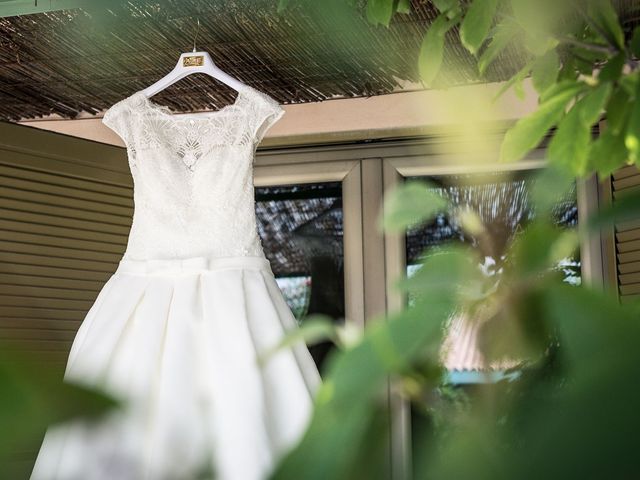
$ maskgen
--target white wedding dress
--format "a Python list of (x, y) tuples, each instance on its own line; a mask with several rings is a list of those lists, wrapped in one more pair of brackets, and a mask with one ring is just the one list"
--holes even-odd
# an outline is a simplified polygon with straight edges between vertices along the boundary
[[(273, 98), (249, 86), (243, 86), (233, 104), (211, 113), (175, 115), (166, 107), (151, 102), (140, 90), (110, 107), (101, 120), (124, 140), (134, 183), (135, 210), (126, 250), (115, 272), (104, 285), (76, 334), (66, 366), (65, 380), (98, 387), (125, 401), (124, 408), (113, 411), (94, 424), (79, 420), (53, 425), (48, 428), (31, 475), (31, 480), (191, 480), (204, 477), (225, 480), (255, 480), (267, 478), (278, 460), (299, 441), (310, 421), (315, 393), (322, 379), (304, 342), (280, 351), (261, 368), (256, 357), (276, 344), (286, 331), (297, 328), (296, 320), (278, 287), (258, 236), (254, 202), (253, 165), (255, 150), (267, 129), (284, 114), (284, 110)], [(214, 476), (197, 476), (209, 466)]]

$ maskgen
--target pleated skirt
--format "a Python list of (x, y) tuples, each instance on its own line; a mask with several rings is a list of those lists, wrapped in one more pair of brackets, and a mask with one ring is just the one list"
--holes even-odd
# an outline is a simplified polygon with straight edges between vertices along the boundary
[(306, 345), (301, 341), (276, 353), (263, 365), (258, 364), (258, 355), (276, 345), (287, 331), (297, 328), (297, 323), (278, 286), (266, 258), (255, 257), (196, 258), (169, 260), (121, 260), (117, 270), (104, 285), (75, 335), (64, 375), (65, 381), (101, 388), (123, 402), (123, 407), (111, 411), (97, 421), (77, 420), (51, 425), (47, 430), (31, 475), (31, 480), (178, 480), (182, 479), (261, 480), (268, 477), (278, 460), (299, 441), (310, 421), (316, 391), (322, 379)]

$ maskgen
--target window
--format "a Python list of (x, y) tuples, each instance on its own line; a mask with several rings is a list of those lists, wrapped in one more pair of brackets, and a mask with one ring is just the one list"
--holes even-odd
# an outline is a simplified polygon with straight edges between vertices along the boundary
[[(536, 215), (532, 204), (531, 193), (535, 178), (536, 170), (524, 170), (512, 172), (405, 177), (409, 179), (422, 179), (430, 182), (437, 193), (448, 200), (450, 207), (445, 211), (439, 212), (431, 222), (408, 230), (406, 234), (406, 274), (410, 276), (418, 270), (421, 257), (452, 243), (460, 243), (468, 245), (478, 253), (479, 266), (485, 275), (500, 276), (507, 256), (506, 249), (511, 242)], [(444, 365), (448, 373), (448, 381), (455, 387), (482, 382), (495, 381), (504, 377), (504, 368), (512, 365), (504, 364), (486, 367), (477, 345), (478, 325), (474, 322), (466, 321), (465, 315), (453, 315), (446, 333), (442, 352)], [(556, 224), (566, 228), (575, 228), (578, 223), (578, 210), (575, 185), (565, 198), (558, 199), (552, 211)], [(463, 230), (456, 218), (456, 208), (469, 208), (479, 216), (486, 228), (490, 240), (476, 238)], [(556, 267), (564, 273), (564, 281), (576, 285), (581, 284), (581, 270), (579, 251), (572, 256), (564, 259)], [(414, 452), (416, 447), (415, 438), (421, 438), (430, 427), (429, 419), (410, 405), (410, 419)], [(411, 306), (413, 299), (410, 295), (407, 300)]]
[[(341, 182), (324, 182), (296, 185), (256, 187), (256, 208), (259, 233), (265, 254), (269, 260), (277, 282), (289, 306), (301, 325), (309, 314), (325, 314), (336, 320), (344, 318), (345, 306), (343, 263), (343, 218)], [(325, 358), (333, 346), (332, 342), (322, 342), (308, 347), (317, 365), (321, 368)]]

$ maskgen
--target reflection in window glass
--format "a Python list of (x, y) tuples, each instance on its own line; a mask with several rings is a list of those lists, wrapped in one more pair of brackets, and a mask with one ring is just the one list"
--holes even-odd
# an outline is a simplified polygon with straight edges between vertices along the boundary
[[(407, 275), (411, 276), (419, 268), (420, 258), (452, 243), (466, 244), (478, 253), (479, 266), (486, 275), (500, 275), (506, 260), (506, 251), (512, 241), (536, 215), (530, 198), (536, 171), (506, 172), (406, 178), (429, 181), (437, 193), (447, 199), (451, 206), (447, 211), (440, 212), (431, 222), (409, 229), (406, 234)], [(501, 379), (503, 368), (514, 365), (492, 365), (487, 367), (477, 346), (478, 325), (463, 315), (454, 315), (450, 320), (443, 347), (443, 362), (452, 384), (457, 386)], [(552, 211), (556, 224), (568, 228), (575, 228), (578, 223), (578, 212), (575, 188), (564, 198), (558, 199)], [(469, 208), (480, 218), (489, 234), (490, 241), (481, 240), (464, 231), (456, 219), (455, 211), (459, 208)], [(433, 428), (432, 420), (411, 404), (410, 413), (414, 458), (420, 457), (415, 442)], [(563, 260), (557, 267), (564, 275), (564, 281), (576, 285), (581, 283), (579, 251), (572, 256)], [(407, 298), (409, 305), (413, 305), (414, 299), (410, 294)]]
[[(342, 182), (326, 182), (324, 183), (261, 187), (255, 187), (258, 230), (266, 256), (269, 260), (277, 282), (289, 306), (300, 324), (310, 314), (324, 314), (341, 323), (344, 318), (343, 233)], [(327, 354), (333, 347), (333, 343), (326, 341), (308, 347), (321, 372)]]
[[(409, 178), (428, 181), (437, 194), (446, 198), (450, 205), (447, 211), (439, 212), (431, 222), (408, 229), (406, 239), (407, 276), (412, 276), (419, 267), (421, 257), (435, 252), (440, 248), (453, 243), (466, 244), (478, 253), (479, 268), (488, 276), (500, 276), (507, 258), (507, 249), (514, 239), (536, 215), (532, 204), (531, 195), (533, 184), (536, 180), (535, 171), (497, 172), (483, 174), (468, 174)], [(451, 319), (443, 347), (443, 363), (449, 372), (457, 372), (450, 378), (464, 378), (470, 381), (475, 377), (466, 373), (487, 369), (476, 343), (478, 324), (461, 313)], [(578, 225), (578, 212), (575, 187), (563, 198), (558, 198), (552, 210), (553, 219), (558, 226), (572, 229)], [(469, 209), (480, 218), (488, 234), (488, 238), (479, 239), (463, 230), (456, 216), (457, 209)], [(579, 251), (562, 261), (555, 267), (563, 273), (565, 282), (575, 285), (581, 284)], [(501, 370), (512, 364), (492, 365), (489, 370)], [(410, 294), (407, 299), (410, 306), (415, 300)]]
[[(414, 177), (406, 179), (424, 179), (435, 185), (435, 192), (449, 200), (452, 208), (448, 211), (440, 212), (430, 223), (409, 229), (406, 238), (407, 274), (411, 275), (418, 267), (422, 255), (432, 253), (436, 249), (453, 242), (467, 244), (477, 251), (482, 262), (480, 266), (487, 275), (499, 275), (506, 258), (506, 249), (518, 233), (534, 218), (535, 214), (530, 196), (534, 180), (535, 171), (521, 171), (519, 172), (497, 172), (485, 174), (470, 174), (429, 177)], [(552, 211), (556, 224), (568, 228), (577, 227), (578, 215), (575, 187), (566, 197), (558, 200)], [(478, 215), (489, 233), (491, 242), (483, 242), (463, 230), (453, 213), (456, 208), (468, 208)], [(557, 267), (564, 272), (564, 281), (578, 286), (581, 282), (579, 253), (572, 257), (564, 259)]]

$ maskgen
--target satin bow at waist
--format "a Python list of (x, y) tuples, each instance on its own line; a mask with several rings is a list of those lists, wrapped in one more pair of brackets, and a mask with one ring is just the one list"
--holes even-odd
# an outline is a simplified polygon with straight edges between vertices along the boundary
[(267, 258), (255, 256), (217, 257), (212, 257), (201, 256), (181, 259), (148, 259), (142, 260), (122, 259), (119, 263), (116, 273), (153, 274), (169, 275), (173, 274), (200, 273), (213, 270), (246, 268), (261, 269), (271, 272), (270, 264)]

